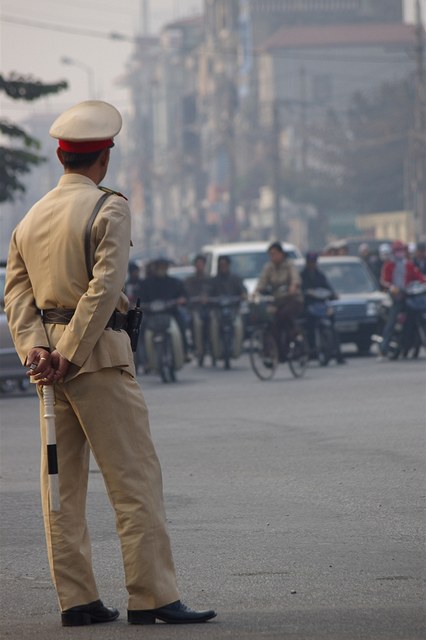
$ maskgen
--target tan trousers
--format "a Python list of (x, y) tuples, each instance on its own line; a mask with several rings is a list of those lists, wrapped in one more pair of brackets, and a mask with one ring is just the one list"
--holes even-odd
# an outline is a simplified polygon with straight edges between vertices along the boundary
[(86, 499), (89, 469), (89, 454), (91, 449), (103, 476), (110, 500), (116, 513), (116, 527), (120, 538), (130, 609), (149, 609), (163, 606), (179, 598), (163, 503), (161, 468), (151, 439), (147, 409), (141, 389), (133, 377), (117, 368), (109, 368), (93, 373), (83, 374), (63, 384), (55, 384), (55, 405), (59, 482), (61, 509), (58, 514), (49, 510), (45, 432), (42, 401), (40, 405), (42, 444), (41, 482), (43, 510), (47, 545), (51, 573), (58, 595), (61, 610), (91, 602), (99, 598), (92, 567), (90, 541), (85, 514)]

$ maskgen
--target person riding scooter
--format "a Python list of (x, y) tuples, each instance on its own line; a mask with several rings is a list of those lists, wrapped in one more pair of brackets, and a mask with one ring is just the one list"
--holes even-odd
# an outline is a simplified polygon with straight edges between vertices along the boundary
[(389, 312), (383, 332), (382, 339), (380, 346), (380, 352), (381, 356), (386, 356), (398, 314), (405, 309), (405, 303), (404, 288), (413, 281), (426, 282), (426, 277), (407, 256), (405, 243), (396, 240), (392, 245), (392, 258), (383, 265), (380, 280), (381, 285), (385, 291), (388, 291), (392, 299), (392, 306)]
[(243, 325), (240, 312), (240, 302), (246, 298), (247, 292), (241, 277), (231, 272), (231, 259), (225, 255), (218, 259), (218, 274), (211, 279), (210, 301), (213, 305), (213, 311), (211, 319), (211, 335), (214, 358), (223, 359), (227, 370), (230, 366), (230, 358), (238, 358), (241, 352), (243, 337)]
[(209, 300), (211, 289), (212, 278), (205, 273), (206, 259), (204, 255), (199, 254), (194, 258), (193, 263), (195, 270), (194, 274), (185, 279), (185, 286), (188, 296), (188, 301), (191, 314), (190, 323), (192, 343), (192, 348), (196, 355), (200, 366), (202, 366), (207, 345), (209, 341), (210, 323), (210, 311)]
[[(325, 289), (329, 291), (329, 300), (336, 300), (338, 296), (331, 286), (324, 273), (319, 269), (317, 264), (318, 254), (314, 252), (308, 252), (306, 255), (306, 261), (304, 269), (301, 272), (302, 291), (304, 296), (306, 319), (306, 329), (307, 337), (311, 353), (315, 353), (315, 329), (317, 320), (315, 316), (309, 313), (310, 306), (318, 302), (311, 292), (316, 289)], [(346, 362), (340, 350), (340, 343), (338, 335), (334, 325), (334, 317), (332, 314), (330, 317), (333, 334), (334, 354), (338, 364), (343, 364)]]
[(185, 355), (185, 361), (190, 361), (186, 336), (185, 325), (185, 321), (180, 311), (179, 307), (187, 303), (187, 293), (183, 283), (177, 278), (168, 275), (168, 270), (170, 262), (168, 259), (160, 257), (152, 263), (152, 273), (141, 283), (141, 297), (143, 303), (150, 303), (157, 300), (168, 301), (174, 300), (176, 304), (170, 309), (170, 313), (175, 319), (179, 327), (182, 337)]

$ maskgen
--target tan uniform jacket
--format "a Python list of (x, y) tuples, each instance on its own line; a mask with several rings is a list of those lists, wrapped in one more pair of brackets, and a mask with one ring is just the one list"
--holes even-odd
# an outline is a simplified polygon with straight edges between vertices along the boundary
[[(16, 349), (23, 363), (29, 350), (37, 345), (55, 348), (72, 363), (66, 380), (86, 372), (93, 372), (106, 367), (122, 367), (134, 375), (133, 357), (127, 332), (104, 328), (115, 308), (124, 313), (128, 310), (128, 301), (122, 290), (127, 271), (130, 241), (130, 211), (124, 198), (113, 194), (107, 199), (96, 218), (92, 230), (92, 254), (94, 258), (93, 277), (89, 284), (84, 251), (84, 238), (87, 222), (97, 201), (103, 194), (89, 178), (73, 173), (62, 176), (57, 186), (33, 206), (14, 231), (11, 242), (8, 260), (5, 295), (5, 308)], [(50, 308), (76, 309), (75, 313), (69, 325), (43, 325), (39, 310)]]
[[(271, 287), (273, 295), (277, 295), (277, 297), (286, 297), (284, 296), (279, 296), (276, 292), (282, 284), (288, 287), (295, 284), (300, 287), (301, 283), (301, 279), (297, 268), (288, 260), (284, 260), (281, 264), (277, 266), (271, 262), (267, 262), (263, 268), (256, 287), (256, 292), (263, 292), (267, 287)], [(298, 293), (295, 297), (302, 299), (302, 294)]]

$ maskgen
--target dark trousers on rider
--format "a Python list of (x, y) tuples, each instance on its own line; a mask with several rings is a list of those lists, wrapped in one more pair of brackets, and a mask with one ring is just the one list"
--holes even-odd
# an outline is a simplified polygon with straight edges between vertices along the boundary
[(382, 340), (380, 347), (380, 351), (382, 355), (386, 355), (389, 347), (390, 340), (391, 340), (394, 328), (398, 315), (403, 311), (405, 306), (403, 300), (394, 300), (389, 312), (383, 331)]
[[(315, 332), (316, 324), (318, 319), (308, 313), (306, 313), (305, 319), (306, 335), (311, 355), (311, 357), (316, 357), (316, 349)], [(338, 333), (335, 327), (334, 318), (330, 318), (331, 325), (333, 344), (333, 355), (336, 359), (338, 363), (343, 363), (344, 359), (343, 355), (342, 355)]]
[(291, 341), (297, 335), (297, 330), (296, 319), (301, 315), (303, 308), (303, 302), (299, 299), (295, 297), (289, 297), (284, 300), (277, 303), (277, 308), (274, 325), (274, 334), (279, 350), (280, 359), (284, 360), (287, 356), (289, 345)]
[(185, 360), (189, 360), (189, 348), (186, 330), (188, 326), (188, 319), (185, 312), (178, 308), (173, 315), (178, 325), (181, 334), (184, 352)]

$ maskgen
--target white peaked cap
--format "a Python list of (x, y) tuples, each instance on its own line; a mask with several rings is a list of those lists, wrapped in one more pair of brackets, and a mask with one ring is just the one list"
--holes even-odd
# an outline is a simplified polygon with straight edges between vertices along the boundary
[[(54, 122), (49, 130), (49, 134), (54, 138), (59, 139), (61, 146), (61, 141), (66, 141), (80, 143), (100, 141), (111, 142), (114, 137), (118, 134), (122, 126), (122, 119), (118, 110), (112, 105), (103, 101), (91, 100), (79, 103), (68, 109), (59, 116)], [(64, 150), (76, 151), (80, 149), (71, 149)], [(112, 146), (112, 144), (108, 145), (103, 146)]]

